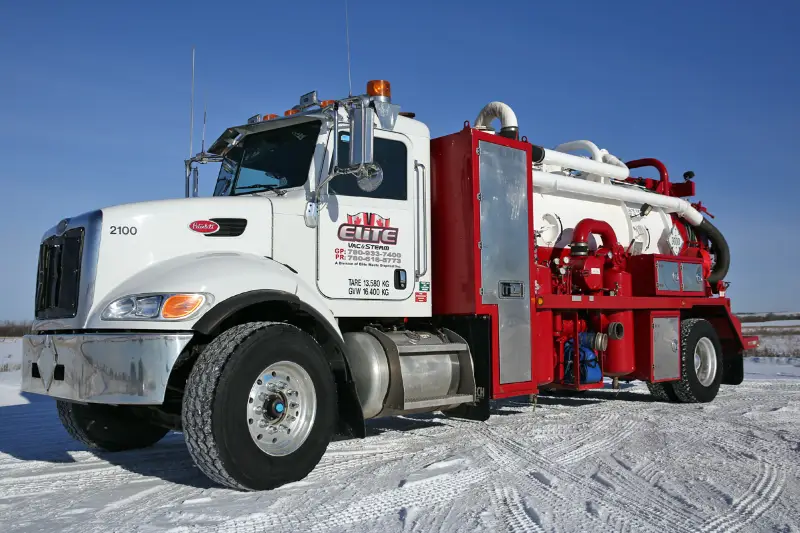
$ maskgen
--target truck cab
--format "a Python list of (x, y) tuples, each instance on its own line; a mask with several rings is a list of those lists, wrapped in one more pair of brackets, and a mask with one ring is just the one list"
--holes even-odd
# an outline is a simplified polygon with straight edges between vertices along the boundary
[[(362, 188), (355, 172), (342, 171), (319, 187), (333, 171), (334, 156), (338, 154), (338, 168), (350, 168), (351, 133), (345, 109), (331, 110), (327, 113), (295, 114), (283, 118), (258, 121), (235, 130), (246, 135), (236, 146), (226, 150), (224, 136), (209, 149), (224, 154), (214, 193), (215, 197), (256, 196), (271, 204), (272, 224), (269, 229), (273, 241), (271, 258), (294, 269), (310, 290), (318, 292), (336, 317), (403, 316), (430, 316), (430, 301), (414, 301), (420, 282), (429, 284), (429, 203), (422, 200), (429, 189), (428, 176), (430, 136), (428, 128), (422, 122), (398, 115), (391, 129), (383, 128), (375, 116), (372, 143), (372, 159), (380, 170), (380, 186)], [(303, 216), (314, 195), (318, 195), (315, 218)], [(338, 131), (334, 132), (333, 116), (339, 119)]]

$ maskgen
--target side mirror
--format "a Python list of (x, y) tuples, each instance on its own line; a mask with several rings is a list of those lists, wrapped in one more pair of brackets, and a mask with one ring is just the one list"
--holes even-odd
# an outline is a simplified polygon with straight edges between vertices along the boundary
[(359, 105), (352, 107), (350, 114), (350, 136), (349, 163), (351, 167), (356, 167), (362, 165), (369, 165), (373, 163), (374, 129), (374, 110), (367, 101), (362, 100)]
[(373, 159), (374, 125), (375, 110), (371, 107), (368, 99), (362, 98), (351, 107), (349, 113), (350, 138), (349, 147), (349, 165), (343, 168), (338, 165), (338, 140), (339, 136), (338, 121), (338, 112), (334, 110), (334, 115), (332, 119), (334, 139), (332, 161), (332, 170), (328, 176), (318, 184), (314, 192), (313, 202), (318, 203), (321, 190), (332, 179), (338, 175), (347, 174), (353, 174), (356, 178), (358, 187), (367, 192), (372, 192), (381, 185), (383, 178), (383, 173), (380, 167)]
[(383, 178), (383, 171), (373, 158), (375, 109), (369, 105), (369, 100), (362, 99), (359, 105), (353, 106), (350, 113), (350, 131), (349, 166), (347, 170), (355, 175), (358, 187), (367, 192), (372, 192), (381, 185)]

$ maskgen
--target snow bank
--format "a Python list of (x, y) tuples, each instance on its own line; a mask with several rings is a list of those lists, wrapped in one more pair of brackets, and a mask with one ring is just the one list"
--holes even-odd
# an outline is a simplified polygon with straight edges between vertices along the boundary
[(19, 370), (9, 372), (0, 372), (0, 407), (15, 405), (20, 405), (29, 403), (27, 399), (22, 396), (19, 389), (21, 380), (21, 374)]
[(21, 367), (22, 357), (22, 338), (10, 338), (0, 337), (0, 372), (5, 372), (17, 370)]
[(800, 379), (800, 357), (750, 357), (745, 359), (745, 374), (747, 378), (766, 379), (779, 379), (783, 378)]

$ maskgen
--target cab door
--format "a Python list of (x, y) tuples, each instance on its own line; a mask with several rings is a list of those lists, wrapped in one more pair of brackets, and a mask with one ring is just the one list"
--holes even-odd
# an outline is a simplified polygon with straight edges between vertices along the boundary
[[(318, 230), (318, 253), (317, 284), (321, 294), (331, 299), (401, 301), (410, 298), (414, 290), (416, 241), (413, 178), (415, 171), (412, 144), (409, 138), (396, 132), (375, 130), (373, 149), (374, 159), (383, 169), (383, 183), (375, 190), (367, 193), (359, 188), (353, 175), (345, 174), (332, 178), (327, 187), (327, 202), (320, 211)], [(340, 130), (338, 142), (339, 168), (349, 165), (349, 132)]]

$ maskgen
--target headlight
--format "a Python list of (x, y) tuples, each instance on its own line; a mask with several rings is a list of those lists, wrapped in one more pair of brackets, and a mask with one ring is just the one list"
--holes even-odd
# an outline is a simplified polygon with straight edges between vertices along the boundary
[(130, 295), (116, 300), (107, 305), (101, 315), (102, 320), (179, 320), (188, 318), (195, 314), (198, 310), (211, 303), (211, 295), (200, 293), (165, 294)]

